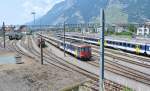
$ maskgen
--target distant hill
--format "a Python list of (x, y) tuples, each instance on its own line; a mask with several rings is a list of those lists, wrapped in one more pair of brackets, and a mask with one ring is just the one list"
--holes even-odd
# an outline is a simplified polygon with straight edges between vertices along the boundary
[(54, 24), (63, 23), (64, 21), (68, 23), (78, 23), (95, 22), (99, 22), (100, 18), (99, 19), (100, 12), (100, 8), (105, 8), (106, 12), (106, 20), (108, 24), (117, 23), (126, 23), (130, 22), (138, 23), (142, 23), (150, 19), (150, 7), (149, 9), (150, 0), (66, 0), (57, 4), (49, 11), (43, 16), (39, 19), (36, 20), (36, 24), (40, 24), (41, 21), (41, 24)]

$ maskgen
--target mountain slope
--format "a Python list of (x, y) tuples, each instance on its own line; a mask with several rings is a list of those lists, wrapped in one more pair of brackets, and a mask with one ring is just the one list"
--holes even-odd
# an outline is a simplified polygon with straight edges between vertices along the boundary
[(150, 0), (66, 0), (62, 2), (57, 4), (41, 18), (36, 20), (36, 24), (40, 24), (41, 21), (41, 24), (54, 24), (63, 23), (64, 21), (67, 23), (78, 23), (95, 22), (99, 22), (100, 18), (99, 17), (101, 8), (105, 8), (106, 12), (106, 22), (110, 24), (115, 23), (122, 23), (133, 22), (142, 23), (145, 21), (150, 19), (150, 8), (148, 8), (149, 4), (150, 4)]

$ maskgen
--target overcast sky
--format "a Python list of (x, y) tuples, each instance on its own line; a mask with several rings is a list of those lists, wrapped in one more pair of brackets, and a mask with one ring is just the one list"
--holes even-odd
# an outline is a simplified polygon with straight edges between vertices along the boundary
[(61, 1), (64, 1), (62, 0), (1, 0), (0, 5), (0, 23), (1, 23), (0, 25), (2, 25), (3, 20), (6, 24), (23, 24), (25, 23), (33, 20), (33, 15), (30, 13), (33, 11), (37, 12), (36, 13), (36, 18), (37, 18), (43, 15), (49, 10), (57, 3)]

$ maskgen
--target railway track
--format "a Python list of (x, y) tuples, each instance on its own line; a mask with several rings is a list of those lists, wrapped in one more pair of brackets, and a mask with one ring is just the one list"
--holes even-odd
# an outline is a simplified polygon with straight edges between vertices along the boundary
[[(49, 50), (48, 49), (44, 50), (44, 60), (45, 62), (49, 62), (50, 60), (57, 64), (63, 65), (67, 69), (69, 68), (69, 71), (71, 68), (73, 70), (83, 74), (84, 73), (84, 75), (89, 74), (88, 76), (91, 75), (90, 77), (96, 78), (94, 73), (94, 75), (91, 75), (92, 74), (87, 71), (87, 72), (85, 72), (86, 70), (80, 68), (72, 64), (71, 64), (65, 60), (60, 57), (56, 55)], [(32, 49), (34, 49), (35, 53), (38, 53), (40, 55), (40, 49), (38, 49), (37, 48), (35, 49), (35, 48), (33, 48), (33, 46), (32, 46)], [(83, 72), (80, 71), (84, 70)], [(33, 40), (34, 41), (34, 40)], [(33, 43), (32, 44), (33, 44)], [(38, 51), (39, 50), (39, 51)], [(47, 60), (46, 60), (47, 59)], [(85, 73), (84, 72), (85, 72)]]
[[(133, 79), (140, 82), (145, 84), (150, 85), (150, 75), (139, 71), (128, 67), (120, 64), (114, 61), (109, 59), (106, 57), (105, 58), (105, 65), (106, 63), (105, 69), (117, 74), (127, 77), (131, 79)], [(140, 66), (149, 68), (149, 65), (143, 64), (138, 63), (131, 60), (126, 59), (121, 57), (115, 56), (112, 54), (104, 53), (107, 55), (105, 56), (111, 57), (116, 59), (126, 61), (124, 62), (129, 62), (133, 64), (139, 65)], [(99, 67), (98, 62), (98, 60), (94, 62), (88, 62), (91, 64), (95, 66)], [(97, 58), (94, 59), (99, 59), (99, 55), (98, 57), (99, 51), (97, 50), (92, 51), (97, 53), (97, 55), (95, 54), (93, 55)], [(111, 66), (112, 64), (112, 68)]]
[[(105, 59), (105, 70), (108, 70), (109, 71), (125, 77), (132, 79), (145, 84), (148, 85), (150, 85), (150, 75), (139, 71), (125, 66), (112, 61), (113, 60)], [(96, 62), (88, 62), (88, 63), (97, 67), (99, 67), (98, 63), (99, 65), (98, 61)]]
[[(121, 50), (112, 49), (108, 48), (105, 48), (106, 52), (110, 52), (114, 54), (124, 56), (134, 60), (137, 59), (135, 60), (139, 62), (140, 60), (142, 64), (143, 62), (143, 64), (146, 63), (150, 64), (150, 58), (144, 56), (132, 54), (130, 53), (124, 52)], [(100, 48), (98, 46), (92, 45), (93, 48), (98, 50)]]
[[(115, 63), (113, 63), (109, 61), (107, 61), (107, 65), (106, 69), (111, 72), (118, 74), (131, 79), (138, 81), (145, 84), (150, 85), (149, 82), (149, 77), (148, 79), (149, 75), (145, 74), (147, 76), (141, 76), (144, 74), (139, 72), (140, 73), (140, 77), (138, 73), (137, 75), (138, 71), (137, 73), (135, 72), (132, 71), (137, 71), (136, 70), (130, 69), (126, 67), (121, 67), (123, 66)], [(128, 70), (133, 70), (131, 71), (133, 72), (130, 71)]]
[[(51, 51), (47, 49), (48, 50), (44, 50), (44, 56), (45, 54), (44, 59), (45, 63), (51, 65), (56, 66), (67, 71), (75, 71), (84, 75), (88, 77), (88, 78), (95, 79), (93, 80), (98, 82), (98, 76), (94, 74), (90, 73), (87, 71), (78, 67), (67, 62), (61, 58), (60, 58), (56, 55), (54, 55)], [(125, 70), (125, 68), (123, 69), (120, 68), (119, 70), (115, 70), (117, 69), (121, 66), (117, 67), (119, 66), (115, 64), (117, 63), (109, 63), (108, 61), (108, 66), (111, 66), (106, 69), (112, 71), (112, 69), (116, 71), (113, 73), (118, 73), (118, 72), (122, 73), (119, 75), (123, 75), (123, 76), (130, 73), (130, 75), (131, 75), (133, 76), (129, 78), (131, 78), (139, 81), (139, 80), (143, 79), (147, 80), (147, 82), (143, 80), (142, 83), (143, 81), (147, 83), (144, 84), (147, 84), (149, 80), (149, 79), (147, 76), (146, 79), (142, 77), (138, 77), (140, 76), (133, 74), (135, 73), (131, 73), (123, 70)], [(31, 38), (27, 39), (29, 40), (29, 46), (26, 45), (25, 47), (25, 45), (22, 41), (21, 44), (21, 45), (37, 57), (40, 58), (40, 52), (36, 50), (33, 46), (34, 43), (32, 42), (35, 40), (31, 41), (33, 39)], [(18, 51), (19, 52), (22, 54), (24, 54), (24, 53), (20, 51), (22, 50), (18, 50), (17, 46), (16, 48)], [(118, 86), (120, 87), (115, 87), (118, 88), (123, 89), (123, 86)], [(116, 65), (116, 67), (111, 67), (112, 65)], [(16, 46), (15, 44), (17, 43), (13, 42), (13, 45)], [(134, 79), (137, 77), (139, 79)], [(40, 62), (40, 60), (37, 61)], [(136, 76), (135, 77), (135, 78), (132, 77)], [(96, 62), (95, 65), (96, 67)], [(107, 84), (109, 84), (108, 82)], [(118, 91), (120, 91), (119, 89)], [(27, 48), (28, 47), (30, 48)]]
[[(145, 64), (138, 61), (135, 60), (137, 59), (130, 59), (127, 57), (125, 57), (120, 54), (119, 53), (120, 56), (117, 55), (110, 52), (105, 52), (105, 56), (108, 57), (114, 58), (118, 60), (126, 62), (137, 65), (142, 67), (149, 68), (150, 68), (150, 65), (149, 64)], [(99, 51), (96, 49), (92, 49), (94, 53), (95, 52), (97, 54), (99, 54)]]
[[(146, 74), (142, 72), (138, 71), (128, 67), (126, 67), (117, 63), (112, 62), (111, 60), (108, 60), (106, 61), (107, 65), (105, 69), (109, 71), (123, 76), (137, 81), (145, 84), (150, 85), (150, 77), (149, 79), (150, 75), (148, 74)], [(146, 67), (144, 66), (149, 67), (148, 65), (144, 64), (140, 65), (138, 62), (138, 64), (135, 62), (133, 63), (144, 67)], [(98, 66), (98, 62), (97, 62), (95, 63), (94, 64), (97, 68)], [(114, 55), (109, 55), (111, 54), (107, 55), (108, 56), (114, 57)], [(120, 56), (119, 59), (119, 60), (123, 60)], [(125, 61), (128, 59), (124, 59), (124, 61), (128, 62), (129, 61)], [(129, 62), (133, 64), (132, 60)], [(97, 50), (96, 52), (98, 52)], [(91, 63), (93, 64), (93, 62)], [(116, 59), (116, 56), (115, 57)]]
[[(147, 66), (145, 65), (145, 67), (147, 67), (150, 68), (150, 58), (139, 55), (135, 55), (135, 54), (127, 53), (127, 52), (124, 52), (119, 50), (113, 50), (109, 48), (105, 48), (106, 51), (108, 53), (109, 52), (109, 53), (112, 53), (118, 56), (121, 56), (123, 58), (127, 57), (128, 59), (135, 60), (137, 63), (140, 63), (140, 64), (147, 64)], [(95, 50), (99, 50), (99, 47), (95, 45), (93, 45), (93, 44), (91, 45), (93, 49), (94, 48)], [(74, 39), (70, 39), (70, 40), (74, 40)], [(135, 59), (136, 59), (136, 60)]]
[(15, 50), (13, 47), (12, 43), (15, 41), (13, 40), (10, 41), (6, 36), (5, 47), (4, 49), (3, 44), (2, 42), (1, 46), (2, 44), (2, 49), (5, 51), (14, 52)]
[[(66, 67), (68, 67), (66, 68), (72, 71), (75, 71), (84, 75), (88, 77), (89, 78), (94, 79), (95, 82), (96, 80), (98, 85), (98, 75), (91, 73), (90, 73), (87, 71), (83, 69), (82, 69), (79, 67), (75, 65), (71, 64), (65, 60), (52, 53), (51, 50), (47, 49), (45, 50), (44, 51), (44, 55), (47, 55), (45, 56), (46, 58), (49, 57), (48, 59), (53, 61), (54, 62), (62, 65)], [(120, 89), (120, 90), (116, 90), (116, 91), (120, 91), (122, 89), (123, 89), (123, 86), (120, 85), (116, 86), (116, 83), (114, 87), (115, 88)], [(113, 83), (115, 82), (108, 81), (108, 80), (104, 83), (108, 85), (109, 84), (113, 85), (112, 84)], [(40, 53), (36, 50), (35, 49), (36, 53)], [(45, 60), (43, 61), (48, 61), (46, 60)], [(49, 59), (50, 58), (52, 59)]]

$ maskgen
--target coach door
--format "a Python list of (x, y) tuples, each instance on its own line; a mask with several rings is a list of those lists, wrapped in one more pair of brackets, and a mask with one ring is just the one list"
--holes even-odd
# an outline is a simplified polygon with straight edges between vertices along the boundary
[(80, 57), (81, 48), (79, 46), (77, 49), (77, 57)]

